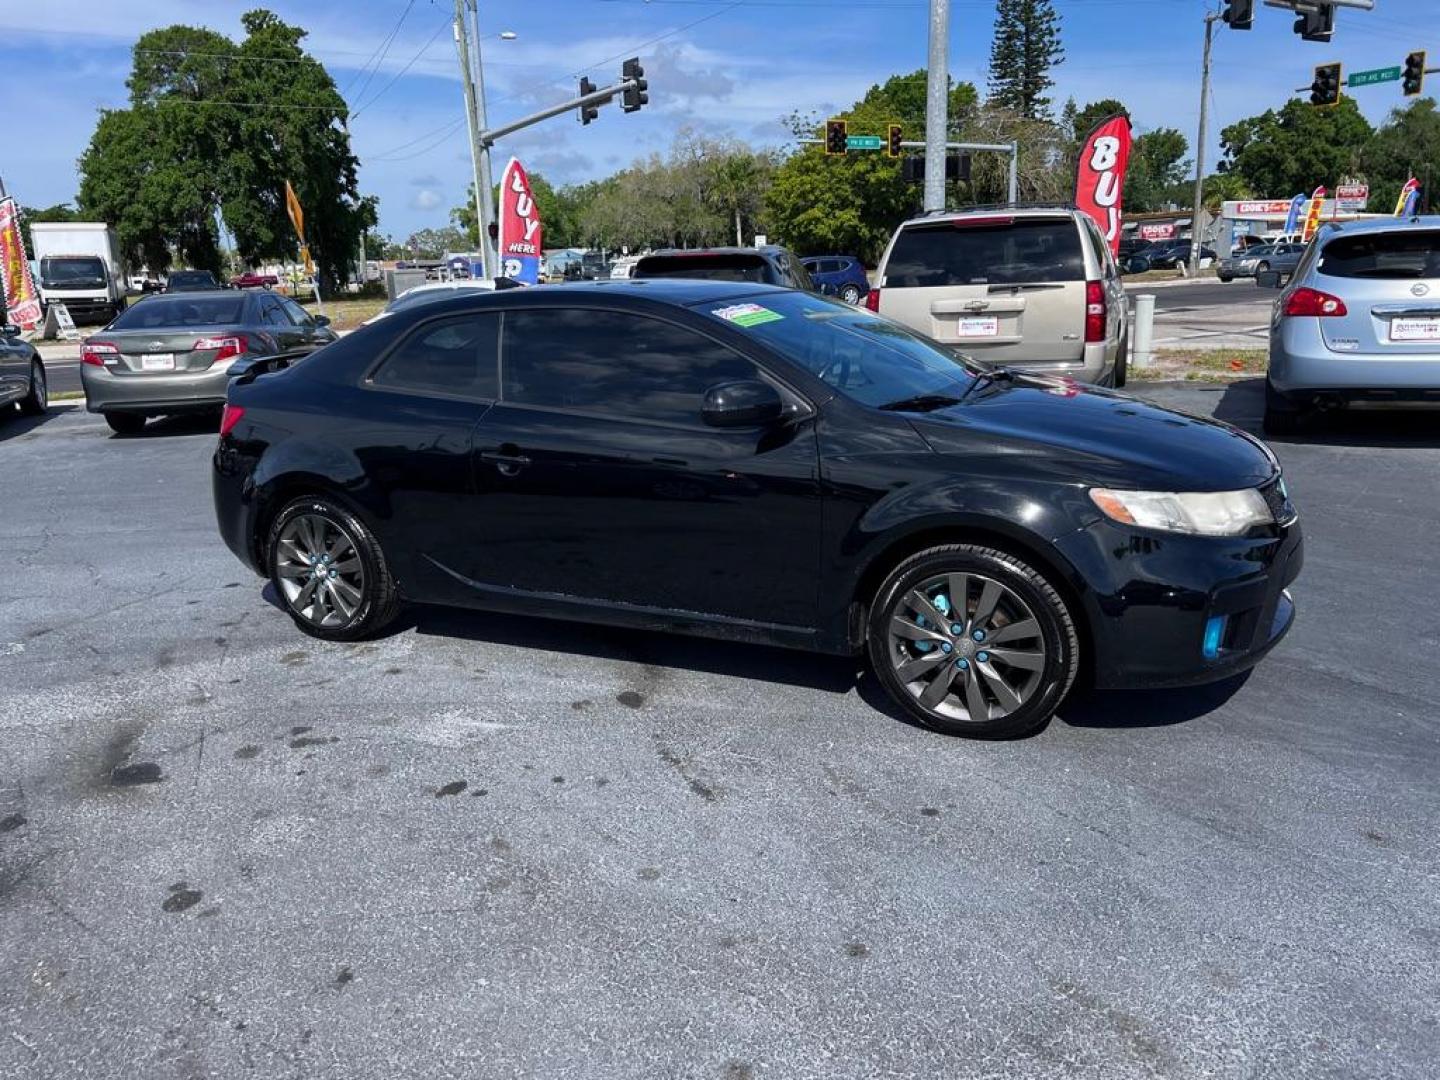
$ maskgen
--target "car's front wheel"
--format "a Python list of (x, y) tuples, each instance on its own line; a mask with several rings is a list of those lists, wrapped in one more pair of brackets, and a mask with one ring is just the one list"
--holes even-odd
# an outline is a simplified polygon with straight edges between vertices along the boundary
[(399, 593), (378, 540), (358, 517), (329, 498), (309, 496), (291, 501), (277, 515), (269, 531), (267, 550), (271, 581), (296, 625), (307, 634), (327, 640), (352, 641), (374, 635), (394, 619), (400, 608)]
[(853, 305), (859, 303), (861, 298), (861, 291), (858, 286), (851, 284), (847, 284), (842, 287), (839, 296), (845, 302)]
[(1063, 599), (1045, 576), (1016, 556), (988, 547), (959, 544), (930, 548), (906, 559), (889, 574), (875, 595), (868, 626), (868, 653), (876, 676), (902, 710), (927, 727), (948, 734), (987, 738), (1010, 738), (1032, 733), (1049, 721), (1073, 683), (1079, 670), (1079, 647), (1075, 623)]
[(39, 361), (33, 361), (32, 366), (30, 390), (26, 397), (20, 401), (19, 406), (22, 413), (29, 416), (35, 416), (44, 414), (48, 407), (48, 387), (44, 369)]

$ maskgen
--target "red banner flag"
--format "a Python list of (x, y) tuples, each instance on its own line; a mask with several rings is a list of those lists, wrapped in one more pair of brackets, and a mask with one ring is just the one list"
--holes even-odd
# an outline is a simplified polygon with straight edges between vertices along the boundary
[(1305, 219), (1302, 237), (1302, 243), (1308, 244), (1318, 227), (1323, 206), (1327, 193), (1326, 187), (1322, 185), (1316, 188), (1311, 197)]
[(3, 291), (6, 320), (28, 330), (40, 321), (42, 313), (23, 242), (20, 226), (19, 211), (13, 198), (0, 199), (0, 272)]
[(500, 204), (497, 242), (502, 275), (531, 285), (538, 283), (543, 237), (541, 221), (526, 172), (518, 159), (511, 158), (502, 175), (500, 186)]
[(1132, 146), (1132, 131), (1129, 116), (1118, 114), (1099, 123), (1086, 139), (1078, 160), (1075, 201), (1077, 206), (1093, 218), (1111, 247), (1112, 254), (1118, 254), (1123, 216), (1123, 188)]

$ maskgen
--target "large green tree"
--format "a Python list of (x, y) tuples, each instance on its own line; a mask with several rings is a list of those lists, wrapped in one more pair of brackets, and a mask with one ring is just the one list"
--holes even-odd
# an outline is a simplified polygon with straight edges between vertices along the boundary
[(1054, 84), (1049, 72), (1064, 61), (1064, 49), (1060, 33), (1060, 17), (1050, 0), (997, 0), (994, 31), (989, 64), (989, 102), (1031, 120), (1049, 118), (1050, 112), (1049, 91)]
[(1372, 135), (1372, 128), (1351, 97), (1343, 97), (1337, 107), (1320, 109), (1293, 98), (1279, 110), (1271, 110), (1239, 121), (1221, 130), (1223, 159), (1219, 170), (1239, 175), (1259, 197), (1281, 198), (1308, 191), (1321, 184), (1332, 187), (1360, 170), (1362, 152)]
[(306, 241), (326, 283), (345, 276), (356, 260), (360, 233), (376, 221), (375, 203), (357, 193), (356, 161), (349, 147), (346, 106), (325, 69), (300, 47), (307, 32), (260, 8), (241, 17), (246, 36), (239, 44), (222, 34), (202, 28), (172, 26), (148, 32), (138, 39), (133, 54), (129, 108), (104, 112), (81, 163), (81, 211), (114, 224), (126, 254), (158, 271), (168, 268), (175, 255), (191, 266), (220, 270), (219, 220), (232, 233), (239, 258), (247, 264), (297, 257), (299, 244), (285, 214), (284, 185), (289, 179), (305, 211)]
[(1361, 156), (1364, 176), (1371, 186), (1370, 211), (1384, 213), (1393, 212), (1400, 188), (1412, 175), (1428, 185), (1440, 179), (1440, 115), (1434, 98), (1416, 98), (1403, 108), (1395, 109), (1364, 147)]

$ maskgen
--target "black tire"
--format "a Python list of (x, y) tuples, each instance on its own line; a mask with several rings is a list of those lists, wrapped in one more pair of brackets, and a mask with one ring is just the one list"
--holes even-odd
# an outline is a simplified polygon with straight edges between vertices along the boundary
[[(922, 725), (944, 734), (978, 738), (1015, 738), (1039, 730), (1049, 721), (1073, 685), (1080, 668), (1079, 640), (1074, 620), (1061, 596), (1045, 577), (1014, 554), (979, 545), (957, 544), (930, 548), (905, 559), (882, 581), (870, 609), (867, 633), (867, 655), (878, 680), (902, 711)], [(904, 611), (904, 599), (908, 593), (936, 575), (971, 573), (998, 583), (1023, 602), (1039, 626), (1035, 639), (1043, 643), (1044, 659), (1035, 688), (1017, 709), (998, 718), (978, 721), (951, 717), (922, 704), (895, 672), (890, 625), (897, 612)]]
[(42, 416), (48, 409), (48, 386), (45, 372), (41, 363), (36, 359), (32, 364), (30, 391), (19, 403), (21, 413), (28, 416)]
[(146, 417), (142, 414), (118, 412), (106, 412), (104, 416), (107, 423), (114, 432), (121, 435), (136, 435), (142, 431), (146, 423)]
[(1260, 262), (1256, 267), (1256, 278), (1261, 273), (1268, 271), (1271, 265), (1267, 262)]
[(839, 296), (842, 301), (854, 305), (860, 302), (862, 295), (861, 291), (858, 286), (851, 284), (846, 284), (841, 288)]
[(1129, 341), (1127, 332), (1126, 336), (1120, 342), (1116, 357), (1112, 384), (1114, 388), (1119, 389), (1124, 387), (1128, 380)]
[[(398, 589), (378, 540), (357, 516), (333, 499), (323, 496), (307, 496), (292, 500), (277, 515), (271, 525), (265, 545), (266, 563), (272, 585), (297, 627), (309, 636), (332, 641), (357, 641), (376, 635), (397, 617), (402, 605)], [(363, 574), (359, 590), (360, 599), (351, 616), (340, 625), (319, 625), (292, 604), (278, 569), (280, 537), (292, 520), (306, 515), (322, 518), (350, 540), (360, 561)]]
[(1234, 277), (1230, 275), (1223, 275), (1217, 274), (1218, 281), (1222, 283), (1231, 283), (1234, 279)]
[(1262, 420), (1262, 429), (1267, 435), (1278, 436), (1288, 436), (1298, 434), (1304, 424), (1304, 413), (1275, 389), (1267, 378), (1265, 385), (1265, 408)]

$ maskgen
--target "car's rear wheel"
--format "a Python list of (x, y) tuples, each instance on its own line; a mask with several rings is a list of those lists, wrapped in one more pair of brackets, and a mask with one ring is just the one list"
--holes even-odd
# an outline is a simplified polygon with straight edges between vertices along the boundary
[(123, 435), (132, 435), (140, 433), (146, 424), (146, 417), (142, 414), (118, 412), (108, 412), (104, 414), (107, 423), (114, 432)]
[(351, 641), (374, 635), (395, 618), (400, 608), (399, 593), (378, 540), (358, 517), (329, 498), (312, 496), (296, 499), (285, 506), (272, 523), (267, 544), (269, 577), (295, 623), (303, 632), (325, 640)]
[(859, 303), (862, 295), (859, 287), (853, 284), (845, 284), (840, 291), (840, 298), (845, 302), (853, 305)]
[(916, 553), (894, 569), (877, 591), (868, 626), (868, 652), (875, 674), (899, 707), (923, 725), (946, 734), (986, 738), (1007, 738), (1029, 734), (1047, 723), (1074, 682), (1080, 664), (1076, 626), (1061, 596), (1039, 571), (1007, 552), (975, 545), (946, 545)]
[(32, 365), (30, 389), (26, 397), (20, 401), (19, 406), (22, 413), (31, 416), (43, 415), (48, 407), (48, 387), (44, 369), (39, 361), (33, 361)]
[(1262, 429), (1266, 434), (1276, 436), (1296, 435), (1301, 429), (1304, 419), (1304, 413), (1274, 388), (1267, 377), (1265, 385), (1265, 408), (1262, 421)]
[(1267, 272), (1270, 268), (1270, 264), (1267, 262), (1259, 262), (1256, 267), (1256, 274)]
[(1125, 386), (1128, 379), (1129, 343), (1128, 331), (1119, 344), (1114, 366), (1113, 387), (1119, 389)]
[(1217, 274), (1218, 281), (1222, 283), (1231, 283), (1234, 279), (1233, 275), (1224, 274)]

